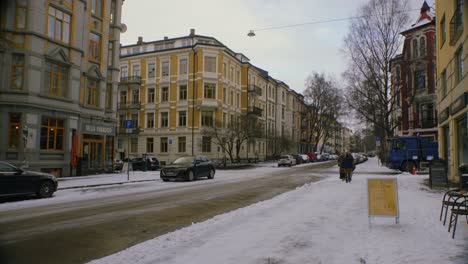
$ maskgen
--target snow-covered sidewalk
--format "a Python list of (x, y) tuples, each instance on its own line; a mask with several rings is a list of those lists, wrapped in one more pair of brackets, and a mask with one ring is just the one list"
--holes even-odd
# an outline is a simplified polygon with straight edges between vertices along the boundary
[(338, 179), (336, 167), (323, 171), (323, 175), (329, 177), (321, 181), (306, 185), (268, 200), (221, 215), (145, 242), (102, 259), (93, 261), (92, 264), (129, 263), (138, 264), (149, 263), (211, 263), (215, 264), (262, 263), (379, 263), (468, 263), (468, 224), (461, 217), (457, 229), (456, 239), (452, 239), (446, 228), (438, 221), (442, 191), (431, 191), (422, 183), (428, 176), (403, 174), (398, 176), (399, 189), (400, 223), (395, 225), (394, 219), (384, 218), (374, 218), (370, 226), (367, 214), (367, 191), (366, 178), (392, 173), (385, 168), (379, 167), (375, 159), (371, 159), (358, 167), (351, 184), (344, 183)]

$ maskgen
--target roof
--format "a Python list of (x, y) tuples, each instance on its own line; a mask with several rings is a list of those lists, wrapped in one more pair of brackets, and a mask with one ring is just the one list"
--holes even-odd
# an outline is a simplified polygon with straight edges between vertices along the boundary
[(404, 34), (412, 31), (416, 29), (420, 28), (429, 24), (435, 24), (435, 15), (431, 10), (429, 6), (425, 0), (421, 8), (419, 17), (418, 18), (414, 24), (408, 29), (400, 33)]

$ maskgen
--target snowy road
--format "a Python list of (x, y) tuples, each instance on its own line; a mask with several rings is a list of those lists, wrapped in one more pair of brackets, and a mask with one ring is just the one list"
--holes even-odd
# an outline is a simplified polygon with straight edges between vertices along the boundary
[[(189, 183), (180, 182), (164, 183), (158, 180), (147, 182), (79, 189), (59, 190), (52, 199), (30, 200), (0, 204), (0, 263), (37, 263), (39, 257), (42, 263), (82, 263), (98, 257), (102, 257), (136, 244), (193, 223), (205, 220), (225, 212), (249, 205), (255, 202), (271, 198), (286, 191), (320, 179), (313, 171), (330, 164), (303, 165), (290, 168), (278, 168), (270, 166), (244, 170), (218, 171), (215, 180), (202, 180)], [(50, 254), (46, 254), (51, 248), (55, 249)]]

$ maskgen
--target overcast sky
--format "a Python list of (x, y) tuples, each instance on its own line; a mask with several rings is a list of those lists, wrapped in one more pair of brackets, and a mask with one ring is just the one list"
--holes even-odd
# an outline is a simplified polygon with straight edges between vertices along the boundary
[[(253, 64), (269, 72), (272, 77), (283, 81), (296, 91), (300, 92), (304, 91), (304, 81), (309, 74), (314, 71), (321, 72), (339, 77), (345, 66), (341, 52), (343, 40), (347, 32), (349, 21), (335, 22), (271, 30), (257, 31), (256, 37), (247, 37), (249, 29), (260, 29), (275, 26), (290, 25), (322, 20), (345, 18), (355, 15), (357, 8), (368, 0), (214, 0), (176, 0), (166, 1), (144, 0), (124, 0), (122, 22), (127, 25), (128, 30), (120, 36), (123, 45), (135, 44), (139, 35), (144, 37), (144, 41), (160, 40), (167, 36), (171, 38), (188, 35), (191, 28), (196, 29), (196, 34), (214, 37), (236, 52), (242, 53), (248, 57)], [(421, 7), (423, 0), (408, 0), (411, 9)], [(410, 12), (412, 24), (417, 19), (418, 11)], [(433, 0), (429, 0), (428, 4), (433, 6)]]

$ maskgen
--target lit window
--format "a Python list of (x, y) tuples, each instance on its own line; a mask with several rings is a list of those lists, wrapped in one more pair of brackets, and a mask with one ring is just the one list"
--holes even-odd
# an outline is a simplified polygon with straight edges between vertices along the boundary
[(8, 136), (8, 148), (11, 149), (18, 149), (19, 147), (20, 142), (21, 122), (21, 114), (17, 113), (10, 113), (9, 115)]
[(41, 124), (40, 147), (43, 150), (63, 150), (64, 128), (64, 121), (59, 119), (47, 118), (43, 118)]

